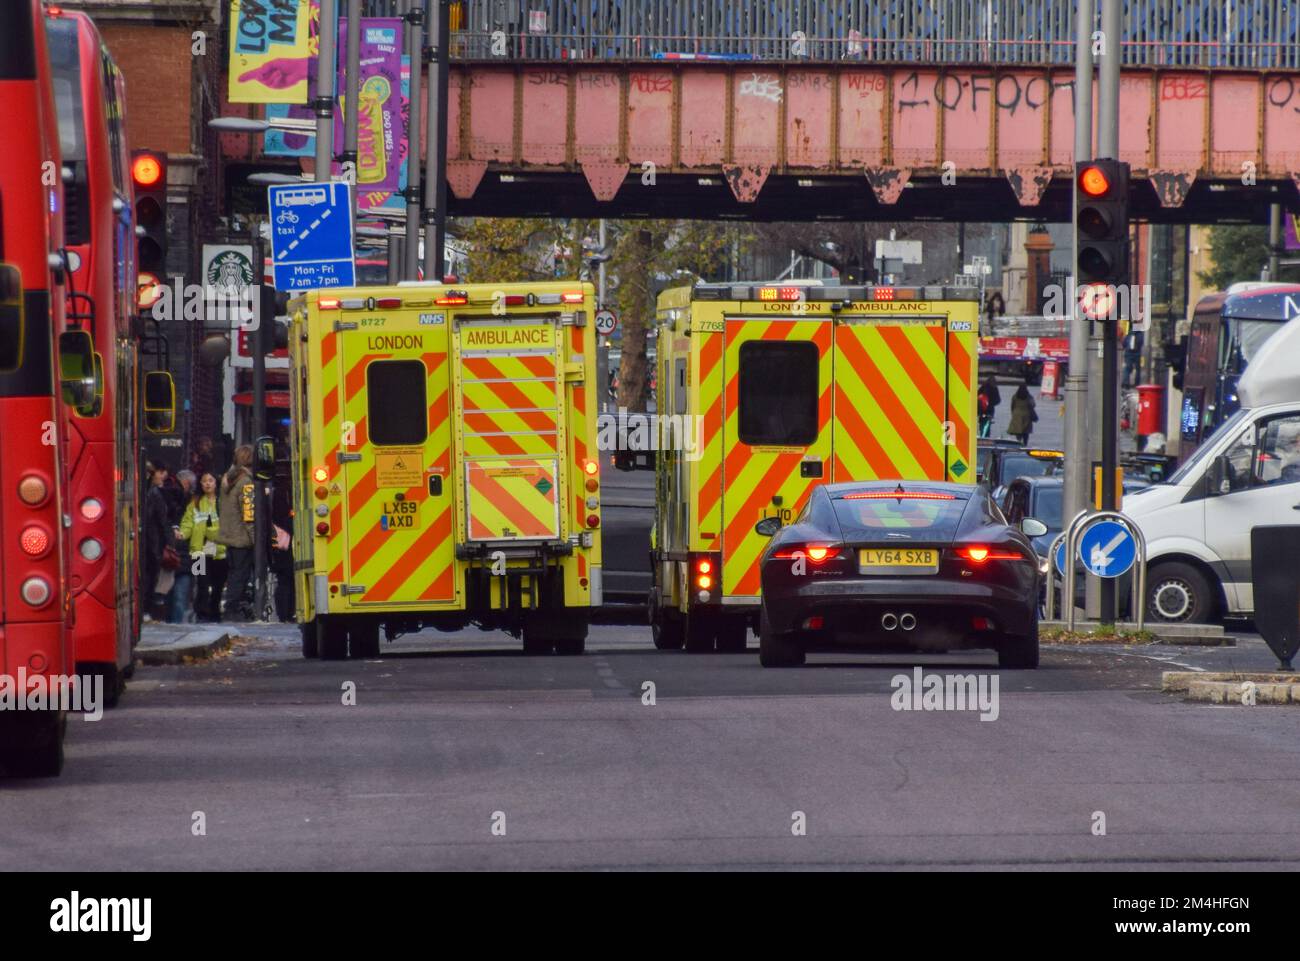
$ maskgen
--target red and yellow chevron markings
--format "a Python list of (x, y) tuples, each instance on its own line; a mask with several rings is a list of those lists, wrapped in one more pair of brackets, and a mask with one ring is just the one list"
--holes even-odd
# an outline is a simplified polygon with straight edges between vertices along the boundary
[(470, 538), (476, 540), (539, 538), (553, 538), (559, 535), (558, 508), (558, 480), (555, 461), (513, 459), (470, 462), (466, 465)]
[[(814, 485), (823, 482), (823, 478), (801, 478), (798, 466), (805, 456), (829, 457), (831, 450), (828, 433), (832, 415), (832, 383), (833, 377), (832, 322), (828, 319), (781, 318), (768, 321), (732, 319), (726, 321), (724, 419), (723, 435), (728, 446), (722, 466), (723, 516), (722, 546), (723, 594), (731, 596), (757, 596), (760, 589), (758, 558), (768, 541), (752, 529), (777, 494), (782, 496), (783, 508), (798, 513)], [(739, 442), (739, 360), (741, 344), (757, 339), (807, 341), (816, 345), (819, 361), (818, 439), (807, 448), (755, 448)]]

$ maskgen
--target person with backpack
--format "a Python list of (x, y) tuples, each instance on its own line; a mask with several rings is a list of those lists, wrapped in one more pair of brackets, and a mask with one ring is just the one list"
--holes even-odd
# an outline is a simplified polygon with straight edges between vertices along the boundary
[(1029, 436), (1033, 429), (1033, 423), (1038, 420), (1035, 402), (1026, 385), (1021, 384), (1011, 399), (1011, 418), (1008, 430), (1009, 434), (1017, 438), (1022, 445), (1027, 445)]
[(978, 392), (979, 426), (978, 436), (989, 438), (996, 409), (1001, 401), (995, 375), (991, 373), (980, 385)]

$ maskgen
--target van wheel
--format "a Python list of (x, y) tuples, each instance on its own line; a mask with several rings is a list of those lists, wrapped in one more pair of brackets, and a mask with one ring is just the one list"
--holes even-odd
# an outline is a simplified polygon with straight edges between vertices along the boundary
[(337, 615), (321, 615), (316, 618), (317, 630), (317, 646), (318, 656), (323, 660), (342, 660), (346, 658), (347, 652), (347, 632), (346, 623)]
[(360, 622), (348, 630), (350, 656), (354, 659), (374, 658), (380, 655), (380, 647), (379, 624), (374, 622)]
[(32, 718), (11, 716), (4, 719), (8, 722), (0, 736), (0, 765), (10, 777), (54, 777), (60, 775), (64, 762), (64, 741), (67, 717), (65, 712), (40, 712)]
[(648, 612), (654, 646), (660, 650), (681, 650), (685, 639), (683, 621), (678, 612), (674, 610), (667, 610), (658, 603), (657, 590), (652, 588), (648, 604)]
[(1188, 564), (1173, 562), (1158, 565), (1148, 577), (1147, 614), (1151, 620), (1168, 623), (1205, 623), (1213, 616), (1217, 599), (1210, 584), (1200, 571)]
[(715, 618), (706, 613), (698, 612), (687, 612), (684, 621), (684, 646), (686, 651), (690, 653), (703, 653), (712, 652), (714, 648), (717, 625)]
[(317, 623), (314, 619), (306, 623), (299, 624), (302, 656), (307, 659), (312, 659), (318, 657)]
[(566, 620), (563, 626), (556, 631), (555, 638), (555, 649), (557, 654), (563, 656), (578, 656), (585, 653), (585, 643), (589, 629), (589, 617), (584, 613), (573, 611), (568, 612), (571, 618)]
[(765, 609), (760, 610), (759, 642), (760, 664), (766, 668), (794, 667), (803, 665), (806, 660), (806, 653), (797, 640), (798, 635), (784, 635), (773, 632), (767, 618)]
[(716, 637), (717, 651), (724, 653), (743, 653), (747, 651), (748, 637), (748, 623), (746, 618), (742, 616), (723, 617), (718, 624)]

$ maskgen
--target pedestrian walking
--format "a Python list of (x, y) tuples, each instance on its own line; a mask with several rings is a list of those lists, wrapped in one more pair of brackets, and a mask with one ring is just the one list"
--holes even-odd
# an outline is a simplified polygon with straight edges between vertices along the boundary
[(1029, 437), (1033, 429), (1033, 425), (1038, 419), (1035, 402), (1026, 385), (1021, 384), (1013, 396), (1011, 402), (1011, 418), (1007, 433), (1017, 438), (1022, 445), (1027, 445)]
[(221, 597), (227, 574), (226, 547), (215, 539), (219, 532), (217, 487), (219, 482), (211, 472), (202, 475), (181, 524), (181, 533), (188, 543), (191, 568), (197, 567), (193, 605), (196, 621), (218, 623), (221, 618)]
[(996, 410), (1001, 401), (995, 375), (991, 373), (980, 385), (978, 392), (979, 420), (979, 437), (986, 437), (990, 436)]
[(168, 475), (166, 466), (158, 462), (150, 463), (149, 488), (145, 496), (142, 514), (142, 547), (141, 591), (146, 607), (146, 620), (162, 620), (163, 616), (165, 591), (159, 592), (159, 586), (168, 586), (160, 582), (165, 562), (169, 562), (167, 551), (172, 539), (171, 511), (170, 504), (164, 489)]
[(235, 450), (231, 467), (221, 480), (217, 504), (218, 518), (217, 540), (226, 547), (227, 571), (225, 614), (228, 620), (254, 620), (254, 613), (247, 595), (253, 577), (255, 540), (254, 527), (256, 505), (255, 482), (252, 472), (253, 450), (250, 445), (242, 445)]

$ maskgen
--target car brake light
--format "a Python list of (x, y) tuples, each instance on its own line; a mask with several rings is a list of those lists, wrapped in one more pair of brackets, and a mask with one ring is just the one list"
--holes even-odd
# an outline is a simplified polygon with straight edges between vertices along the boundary
[(18, 486), (18, 493), (21, 500), (29, 506), (38, 506), (45, 500), (48, 494), (48, 487), (43, 479), (35, 475), (28, 475), (22, 478)]
[(981, 545), (971, 545), (955, 549), (957, 556), (965, 560), (980, 564), (988, 560), (1003, 560), (1022, 561), (1026, 559), (1022, 553), (1011, 551), (1000, 550)]
[(49, 582), (40, 577), (30, 577), (21, 584), (20, 593), (23, 600), (32, 607), (41, 607), (49, 601), (52, 592)]
[(815, 563), (819, 563), (839, 557), (841, 552), (838, 547), (823, 545), (805, 545), (803, 546), (794, 546), (777, 551), (773, 556), (774, 559), (796, 559), (801, 556)]
[(42, 556), (48, 551), (51, 542), (49, 533), (41, 528), (33, 525), (26, 528), (20, 533), (20, 545), (24, 553), (34, 558)]
[(842, 495), (842, 499), (848, 500), (869, 499), (885, 499), (938, 500), (955, 500), (954, 495), (938, 492), (906, 492), (901, 491), (875, 491), (861, 492)]

